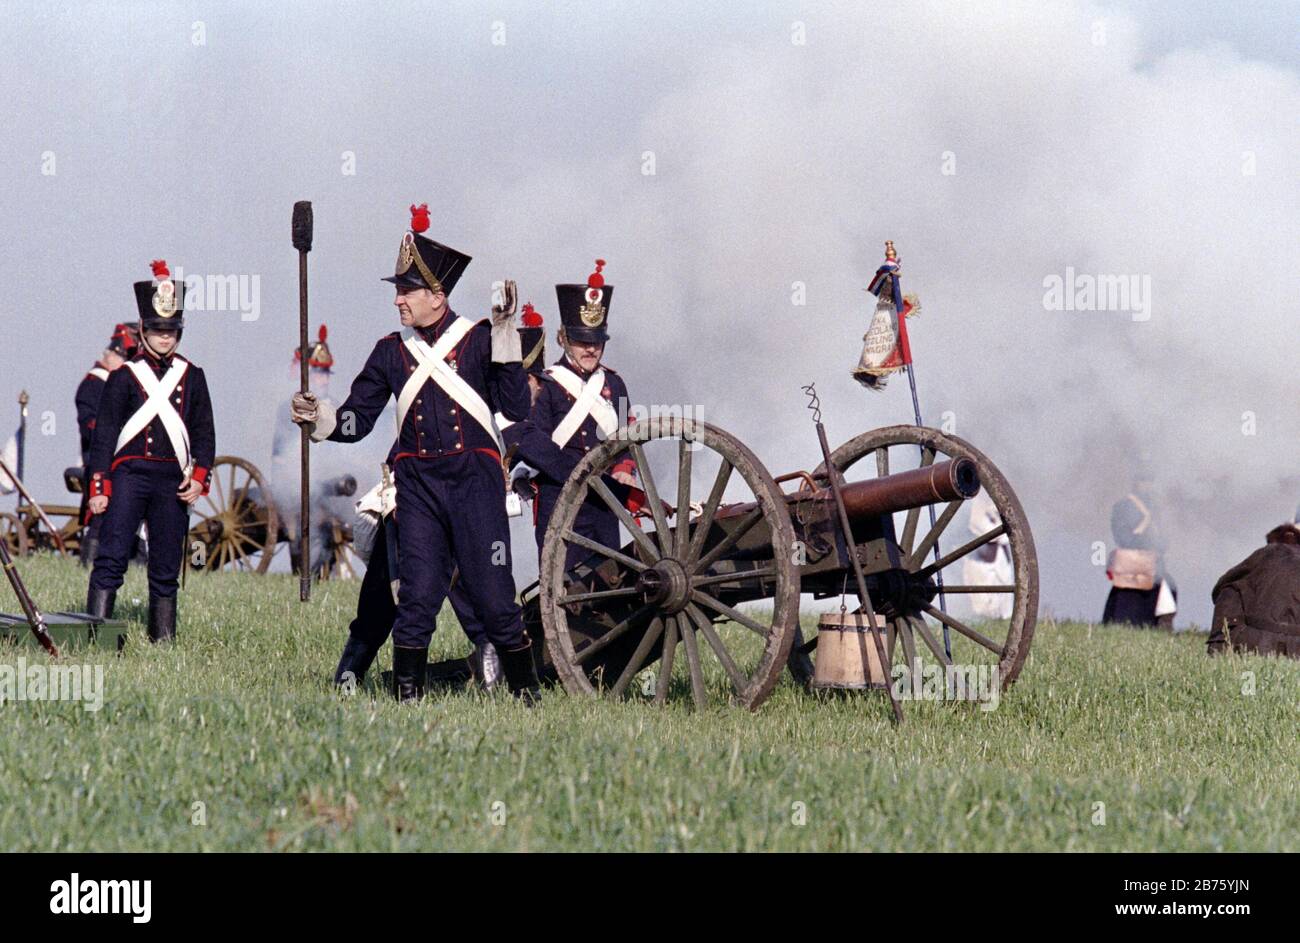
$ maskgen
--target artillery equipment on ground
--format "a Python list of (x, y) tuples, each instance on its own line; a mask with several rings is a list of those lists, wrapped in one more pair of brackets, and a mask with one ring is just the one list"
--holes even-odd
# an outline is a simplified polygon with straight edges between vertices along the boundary
[[(774, 478), (742, 441), (715, 425), (673, 416), (636, 422), (587, 453), (563, 488), (543, 543), (537, 584), (524, 592), (525, 622), (545, 640), (545, 665), (570, 693), (617, 698), (638, 690), (658, 703), (688, 693), (697, 707), (729, 699), (754, 710), (771, 694), (787, 665), (799, 682), (810, 681), (817, 639), (804, 641), (800, 620), (800, 595), (827, 600), (855, 593), (856, 557), (872, 609), (883, 622), (887, 664), (994, 665), (1002, 688), (1014, 682), (1027, 657), (1037, 616), (1038, 578), (1033, 538), (1021, 507), (1005, 477), (987, 457), (963, 440), (926, 427), (902, 425), (867, 431), (827, 453), (838, 477), (833, 483), (827, 465)], [(997, 539), (1009, 545), (1014, 578), (1010, 584), (971, 586), (949, 578), (941, 591), (939, 580), (951, 567)], [(933, 559), (940, 539), (963, 507), (982, 487), (994, 503), (1001, 522)], [(579, 510), (590, 501), (615, 513), (631, 538), (620, 548), (606, 547), (574, 530)], [(944, 602), (974, 593), (1011, 595), (1011, 618), (985, 624), (951, 614)], [(643, 522), (627, 511), (609, 471), (629, 455), (636, 463), (650, 511)], [(934, 524), (921, 528), (921, 513), (935, 509)], [(841, 517), (833, 484), (839, 487), (845, 515)], [(846, 519), (853, 545), (843, 537)]]

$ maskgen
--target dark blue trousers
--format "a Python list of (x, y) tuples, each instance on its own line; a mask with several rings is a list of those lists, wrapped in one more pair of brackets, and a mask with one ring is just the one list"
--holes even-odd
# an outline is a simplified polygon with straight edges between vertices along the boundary
[[(594, 494), (580, 507), (572, 529), (578, 534), (614, 549), (620, 548), (621, 542), (618, 517)], [(561, 488), (540, 484), (538, 492), (538, 515), (535, 533), (539, 554), (539, 561), (545, 534), (561, 492)], [(566, 570), (591, 557), (594, 564), (604, 558), (584, 548), (569, 543), (566, 554)], [(612, 489), (617, 496), (620, 492), (620, 487)]]
[(100, 528), (99, 545), (90, 579), (90, 588), (114, 591), (121, 587), (135, 544), (136, 534), (142, 520), (147, 524), (149, 538), (148, 577), (150, 596), (174, 597), (177, 593), (187, 531), (189, 508), (176, 494), (182, 480), (181, 470), (175, 461), (129, 460), (111, 472), (112, 494)]
[(505, 485), (499, 462), (483, 452), (471, 452), (427, 461), (411, 458), (396, 462), (397, 510), (400, 588), (397, 612), (392, 631), (394, 645), (406, 648), (427, 648), (436, 625), (436, 617), (447, 595), (452, 568), (458, 568), (466, 602), (482, 623), (483, 635), (499, 649), (515, 650), (527, 643), (513, 581), (508, 518), (505, 509)]

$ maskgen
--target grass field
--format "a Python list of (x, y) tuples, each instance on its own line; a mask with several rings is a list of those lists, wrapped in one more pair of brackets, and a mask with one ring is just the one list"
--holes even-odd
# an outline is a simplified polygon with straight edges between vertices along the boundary
[[(321, 584), (310, 606), (299, 605), (292, 577), (224, 575), (193, 578), (182, 600), (179, 645), (161, 650), (143, 643), (144, 574), (133, 567), (117, 609), (134, 623), (126, 655), (75, 655), (105, 665), (105, 706), (92, 714), (74, 703), (22, 702), (0, 706), (0, 849), (11, 850), (1132, 850), (1300, 850), (1300, 663), (1250, 657), (1206, 658), (1203, 635), (1169, 635), (1089, 625), (1040, 623), (1027, 668), (996, 710), (913, 701), (902, 729), (892, 727), (884, 696), (814, 699), (786, 680), (757, 714), (726, 707), (695, 713), (687, 695), (666, 707), (574, 699), (555, 691), (533, 712), (506, 699), (447, 692), (414, 707), (398, 707), (370, 681), (352, 700), (337, 696), (328, 682), (355, 603), (356, 583)], [(31, 589), (45, 609), (80, 609), (84, 601), (84, 572), (73, 563), (46, 557), (21, 562)], [(436, 634), (434, 655), (462, 653), (468, 646), (453, 620)], [(43, 659), (35, 650), (6, 648), (0, 663)]]

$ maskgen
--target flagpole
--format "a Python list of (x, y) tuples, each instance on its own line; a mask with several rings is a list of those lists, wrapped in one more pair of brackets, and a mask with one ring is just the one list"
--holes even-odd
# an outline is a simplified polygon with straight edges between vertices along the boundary
[[(910, 344), (906, 326), (906, 302), (901, 291), (901, 270), (896, 252), (892, 241), (886, 241), (886, 266), (892, 266), (892, 271), (884, 267), (877, 272), (877, 279), (883, 274), (887, 277), (897, 318), (899, 351), (909, 380), (916, 427), (923, 427), (923, 423), (913, 365)], [(946, 600), (943, 588), (943, 577), (941, 571), (936, 570), (935, 575), (939, 596), (940, 610), (946, 614)], [(951, 662), (951, 640), (949, 626), (943, 623), (943, 634), (945, 653)], [(936, 537), (933, 550), (936, 563), (941, 559), (940, 540)], [(936, 517), (933, 504), (928, 506), (932, 532), (936, 524)], [(923, 462), (924, 458), (924, 446), (918, 446)]]
[[(16, 469), (18, 479), (24, 478), (25, 466), (25, 446), (28, 406), (30, 398), (26, 390), (21, 390), (18, 399), (20, 407), (20, 423), (17, 436)], [(22, 493), (18, 492), (18, 503), (21, 507), (22, 499)]]

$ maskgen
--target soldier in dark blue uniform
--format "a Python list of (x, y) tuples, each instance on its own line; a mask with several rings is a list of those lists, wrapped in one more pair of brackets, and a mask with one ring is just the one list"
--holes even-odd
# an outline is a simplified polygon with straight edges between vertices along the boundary
[[(350, 680), (359, 685), (391, 632), (398, 611), (390, 586), (393, 575), (393, 561), (389, 560), (389, 531), (391, 518), (383, 514), (383, 500), (377, 497), (379, 522), (359, 596), (356, 616), (350, 625), (348, 638), (334, 677), (335, 685), (344, 685)], [(472, 598), (457, 570), (450, 577), (451, 583), (448, 598), (463, 629), (475, 648), (464, 666), (484, 689), (492, 690), (500, 675), (500, 659), (474, 606)], [(544, 368), (544, 335), (540, 316), (525, 304), (522, 326), (518, 330), (531, 395), (534, 399), (540, 387), (539, 376)], [(507, 452), (507, 465), (517, 449), (519, 436), (524, 424), (510, 421), (498, 412), (496, 418)], [(531, 481), (521, 474), (519, 481), (527, 482), (528, 498), (532, 499)]]
[(103, 516), (89, 515), (89, 463), (91, 446), (101, 397), (109, 375), (123, 365), (133, 354), (137, 345), (137, 332), (133, 326), (118, 323), (103, 353), (78, 386), (74, 398), (80, 437), (80, 448), (82, 467), (82, 496), (79, 518), (85, 529), (80, 543), (79, 556), (83, 568), (92, 565), (98, 545), (98, 536)]
[[(544, 372), (539, 395), (520, 439), (519, 457), (537, 470), (536, 535), (539, 553), (564, 482), (587, 453), (618, 429), (620, 410), (626, 416), (629, 393), (622, 378), (601, 360), (609, 336), (606, 327), (613, 286), (605, 284), (602, 272), (605, 260), (596, 260), (596, 270), (585, 284), (562, 284), (555, 286), (562, 323), (558, 338), (565, 355)], [(577, 514), (573, 531), (610, 547), (620, 546), (618, 517), (596, 496), (591, 494)], [(611, 478), (620, 486), (615, 492), (627, 493), (636, 486), (634, 462), (627, 458), (611, 469)], [(566, 559), (569, 567), (589, 555), (581, 548), (570, 545)], [(599, 395), (581, 397), (587, 388)]]
[(455, 565), (488, 637), (497, 649), (511, 692), (530, 701), (540, 695), (531, 647), (523, 625), (512, 576), (501, 441), (492, 419), (496, 411), (515, 422), (527, 417), (529, 402), (512, 297), (487, 320), (474, 323), (452, 312), (446, 298), (471, 258), (421, 235), (428, 227), (428, 207), (412, 207), (412, 228), (402, 239), (393, 282), (403, 330), (380, 338), (343, 404), (336, 410), (307, 393), (293, 396), (294, 421), (310, 424), (313, 441), (357, 442), (370, 432), (390, 398), (397, 397), (398, 436), (388, 456), (397, 487), (396, 523), (400, 588), (394, 627), (394, 695), (402, 701), (418, 699), (424, 691), (429, 642)]
[(102, 394), (90, 456), (90, 512), (105, 516), (89, 585), (87, 612), (101, 618), (111, 618), (117, 588), (121, 587), (139, 523), (147, 522), (150, 543), (148, 632), (152, 642), (173, 639), (176, 631), (176, 598), (188, 524), (188, 507), (207, 491), (208, 478), (215, 456), (215, 436), (210, 398), (203, 370), (176, 353), (183, 327), (183, 284), (172, 279), (164, 261), (153, 262), (154, 279), (133, 284), (140, 315), (141, 346), (124, 367), (110, 375)]

